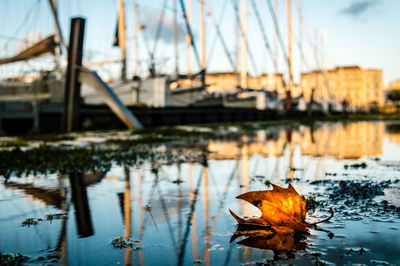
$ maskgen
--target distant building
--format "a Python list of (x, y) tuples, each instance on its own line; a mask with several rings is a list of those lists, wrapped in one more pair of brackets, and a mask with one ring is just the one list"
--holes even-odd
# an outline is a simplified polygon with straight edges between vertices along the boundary
[[(206, 91), (213, 92), (226, 92), (236, 90), (240, 84), (240, 77), (237, 73), (231, 72), (217, 72), (215, 73), (207, 73), (206, 76), (205, 81), (208, 86)], [(284, 97), (285, 93), (285, 85), (282, 73), (273, 73), (269, 74), (263, 74), (259, 76), (253, 77), (249, 76), (247, 79), (248, 88), (258, 90), (266, 89), (269, 91), (277, 91), (280, 97)], [(188, 80), (190, 79), (181, 79), (177, 82), (180, 84), (174, 84), (173, 88), (174, 90), (177, 86), (181, 87), (199, 86), (199, 80), (193, 81)]]
[(390, 90), (400, 90), (400, 79), (398, 79), (393, 81), (392, 81), (389, 85), (387, 89)]
[(212, 92), (220, 92), (224, 91), (235, 90), (240, 83), (239, 77), (236, 73), (232, 72), (219, 72), (217, 73), (207, 73), (206, 76), (205, 81), (209, 86), (208, 85), (207, 91)]
[(337, 103), (347, 103), (352, 107), (367, 107), (375, 104), (381, 106), (383, 105), (384, 99), (382, 76), (382, 70), (374, 69), (364, 69), (357, 66), (341, 66), (331, 70), (319, 71), (314, 71), (301, 74), (301, 78), (300, 85), (303, 91), (303, 95), (307, 100), (311, 99), (311, 95), (314, 94), (313, 97), (315, 101), (326, 101), (330, 100)]
[(252, 89), (266, 89), (269, 91), (277, 91), (280, 98), (283, 98), (286, 92), (285, 91), (285, 84), (282, 73), (270, 73), (268, 74), (263, 74), (259, 76), (255, 77), (249, 77), (248, 80), (248, 87)]

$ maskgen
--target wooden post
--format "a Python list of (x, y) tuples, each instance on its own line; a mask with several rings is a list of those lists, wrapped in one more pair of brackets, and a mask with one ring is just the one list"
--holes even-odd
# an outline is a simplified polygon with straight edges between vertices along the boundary
[(36, 133), (40, 132), (40, 103), (36, 102), (38, 101), (34, 101), (32, 102), (33, 114), (33, 131)]
[(0, 104), (0, 135), (3, 135), (4, 132), (2, 126), (2, 121), (3, 105), (4, 105), (1, 101)]
[(78, 128), (79, 122), (80, 89), (81, 85), (78, 79), (78, 71), (77, 66), (82, 66), (82, 59), (83, 39), (84, 35), (85, 19), (79, 17), (71, 19), (71, 25), (70, 38), (68, 50), (68, 64), (67, 68), (65, 88), (64, 103), (62, 125), (62, 130), (65, 132), (69, 132)]

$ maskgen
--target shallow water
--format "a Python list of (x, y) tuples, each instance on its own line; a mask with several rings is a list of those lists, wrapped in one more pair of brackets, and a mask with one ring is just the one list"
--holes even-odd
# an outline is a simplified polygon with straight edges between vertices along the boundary
[[(18, 177), (12, 175), (8, 180), (0, 177), (0, 252), (5, 253), (20, 253), (29, 257), (27, 264), (36, 264), (61, 262), (71, 265), (110, 265), (114, 264), (181, 265), (203, 264), (220, 265), (251, 264), (272, 262), (288, 264), (315, 264), (319, 262), (342, 264), (359, 263), (400, 264), (400, 217), (399, 213), (400, 169), (400, 136), (398, 124), (391, 122), (355, 122), (346, 124), (336, 123), (321, 123), (312, 127), (283, 125), (245, 133), (232, 128), (223, 135), (213, 138), (192, 140), (190, 146), (183, 143), (160, 144), (153, 149), (173, 155), (141, 159), (129, 165), (121, 166), (114, 163), (107, 172), (57, 174), (41, 174)], [(313, 212), (309, 212), (307, 220), (313, 222), (327, 218), (329, 208), (334, 209), (335, 215), (330, 221), (310, 230), (310, 234), (300, 238), (289, 236), (269, 236), (262, 230), (250, 236), (240, 236), (230, 242), (237, 228), (237, 223), (229, 213), (229, 208), (241, 216), (251, 217), (260, 213), (256, 208), (234, 197), (248, 191), (268, 189), (265, 180), (284, 187), (291, 182), (299, 194), (307, 196), (314, 195), (322, 204)], [(332, 201), (332, 187), (340, 187), (339, 181), (354, 182), (364, 184), (382, 184), (384, 194), (358, 200), (351, 197), (337, 201)], [(112, 238), (126, 237), (136, 241), (133, 248), (116, 248), (111, 244)], [(26, 218), (44, 218), (35, 225), (20, 226)], [(65, 219), (45, 220), (47, 214), (67, 213)], [(365, 163), (365, 168), (350, 165)], [(279, 241), (286, 244), (275, 245)]]

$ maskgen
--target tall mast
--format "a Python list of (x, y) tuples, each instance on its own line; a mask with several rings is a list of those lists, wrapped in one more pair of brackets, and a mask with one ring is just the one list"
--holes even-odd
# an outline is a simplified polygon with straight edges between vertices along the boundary
[[(276, 73), (278, 73), (279, 69), (278, 71), (278, 34), (275, 25), (274, 38), (274, 68)], [(277, 0), (274, 0), (273, 5), (273, 11), (274, 17), (277, 17)], [(275, 84), (275, 87), (278, 87), (276, 85), (278, 84)], [(276, 89), (278, 88), (274, 88)]]
[[(235, 28), (235, 34), (236, 38), (235, 45), (235, 72), (236, 86), (239, 87), (240, 87), (240, 47), (241, 34), (240, 33), (240, 25), (236, 24), (238, 25)], [(237, 0), (233, 0), (235, 1)]]
[[(191, 36), (189, 32), (187, 32), (186, 35), (187, 44), (186, 53), (187, 74), (189, 77), (190, 75), (191, 70), (190, 67), (190, 48), (192, 40), (191, 41)], [(187, 23), (190, 24), (191, 10), (191, 0), (187, 0), (187, 12), (186, 16), (187, 18)]]
[(201, 52), (201, 69), (204, 70), (205, 70), (206, 66), (206, 43), (205, 30), (206, 32), (205, 25), (205, 12), (204, 7), (205, 3), (203, 2), (206, 0), (200, 0), (201, 6), (201, 45), (202, 43)]
[(179, 57), (178, 46), (178, 38), (177, 21), (177, 0), (174, 0), (173, 5), (174, 3), (173, 9), (174, 7), (174, 37), (175, 55), (175, 72), (177, 78), (179, 75), (179, 60), (178, 55)]
[[(299, 27), (299, 35), (298, 39), (299, 49), (301, 54), (303, 53), (302, 48), (302, 42), (303, 36), (302, 27)], [(302, 15), (301, 0), (298, 0), (298, 12), (299, 26), (301, 23), (302, 19)], [(299, 62), (300, 74), (302, 70), (302, 68), (303, 62), (301, 55), (300, 57), (299, 57), (301, 61)]]
[(241, 33), (242, 31), (241, 40), (241, 88), (247, 88), (247, 55), (246, 38), (245, 40), (246, 32), (246, 0), (241, 0)]
[(138, 9), (137, 2), (138, 1), (134, 0), (133, 4), (134, 6), (134, 36), (135, 54), (135, 66), (134, 75), (137, 76), (139, 75), (139, 53), (138, 38), (139, 28), (138, 13)]
[(121, 60), (122, 64), (121, 75), (121, 80), (125, 80), (127, 79), (126, 68), (126, 63), (127, 65), (126, 58), (126, 39), (125, 24), (124, 7), (123, 0), (119, 0), (118, 3), (118, 11), (119, 9), (118, 18), (118, 40), (121, 51)]
[(53, 15), (54, 19), (55, 33), (55, 42), (60, 46), (56, 49), (55, 50), (55, 56), (56, 68), (59, 68), (60, 62), (61, 49), (61, 45), (65, 47), (63, 48), (66, 48), (65, 42), (64, 42), (61, 29), (58, 18), (57, 4), (57, 0), (49, 0), (49, 2)]
[(291, 91), (293, 87), (293, 81), (292, 60), (292, 35), (291, 14), (291, 0), (286, 0), (287, 6), (287, 24), (288, 42), (287, 59), (289, 71), (289, 82), (286, 91), (286, 110), (290, 110), (291, 106)]

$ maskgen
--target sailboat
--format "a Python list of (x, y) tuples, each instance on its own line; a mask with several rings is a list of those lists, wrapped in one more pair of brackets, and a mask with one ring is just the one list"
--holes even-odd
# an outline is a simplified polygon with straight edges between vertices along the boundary
[(45, 101), (52, 103), (61, 103), (63, 100), (64, 82), (58, 60), (62, 44), (65, 47), (60, 28), (57, 15), (57, 0), (49, 0), (49, 2), (55, 22), (55, 33), (51, 34), (32, 44), (15, 55), (5, 58), (0, 58), (0, 66), (3, 65), (26, 61), (48, 56), (53, 56), (57, 57), (55, 67), (49, 71), (41, 71), (37, 74), (33, 76), (18, 76), (13, 78), (9, 78), (0, 82), (0, 109), (3, 113), (7, 113), (8, 108), (24, 110), (28, 111), (34, 109), (37, 102)]

